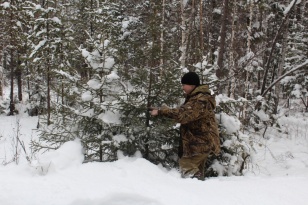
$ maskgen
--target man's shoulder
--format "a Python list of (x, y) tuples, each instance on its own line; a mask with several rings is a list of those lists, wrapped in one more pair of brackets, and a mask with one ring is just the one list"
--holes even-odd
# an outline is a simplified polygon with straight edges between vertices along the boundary
[(215, 97), (216, 96), (205, 93), (198, 93), (198, 94), (194, 96), (191, 100), (193, 101), (191, 102), (199, 102), (199, 103), (211, 105), (213, 109), (216, 107), (216, 102)]
[(207, 101), (211, 99), (211, 98), (215, 98), (213, 96), (208, 93), (200, 93), (202, 92), (199, 93), (192, 97), (192, 100), (203, 101)]

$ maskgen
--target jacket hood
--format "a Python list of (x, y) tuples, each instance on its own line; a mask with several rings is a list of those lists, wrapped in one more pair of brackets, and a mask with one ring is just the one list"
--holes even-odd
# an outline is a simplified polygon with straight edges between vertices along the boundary
[(190, 94), (190, 96), (192, 96), (196, 95), (200, 93), (207, 94), (211, 95), (211, 91), (209, 90), (209, 86), (207, 85), (199, 85), (201, 86), (197, 86)]
[[(212, 105), (214, 109), (216, 107), (216, 103), (215, 96), (211, 95), (211, 92), (208, 85), (199, 85), (201, 86), (197, 86), (188, 96), (188, 97), (192, 97), (196, 96), (200, 94), (203, 94), (200, 98), (207, 98), (207, 99)], [(199, 98), (199, 95), (198, 97)]]

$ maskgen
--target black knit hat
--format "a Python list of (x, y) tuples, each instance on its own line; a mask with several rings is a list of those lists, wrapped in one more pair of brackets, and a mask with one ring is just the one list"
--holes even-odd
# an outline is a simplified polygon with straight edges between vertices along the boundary
[(200, 80), (198, 75), (194, 72), (189, 72), (185, 74), (184, 74), (181, 80), (182, 85), (183, 84), (190, 85), (194, 85), (199, 86), (200, 84)]

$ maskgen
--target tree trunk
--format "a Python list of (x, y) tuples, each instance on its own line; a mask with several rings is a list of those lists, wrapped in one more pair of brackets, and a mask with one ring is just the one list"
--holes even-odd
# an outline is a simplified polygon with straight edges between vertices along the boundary
[(2, 83), (1, 81), (2, 85), (1, 84), (2, 88), (2, 92), (3, 92), (4, 86), (4, 71), (7, 70), (8, 70), (7, 63), (7, 53), (5, 50), (3, 53), (3, 66), (2, 79)]
[[(47, 125), (50, 125), (51, 123), (50, 119), (51, 117), (51, 98), (50, 94), (51, 90), (50, 88), (51, 80), (50, 60), (48, 55), (47, 58), (46, 64), (47, 74)], [(49, 41), (49, 22), (47, 21), (46, 29), (47, 41)], [(48, 4), (49, 2), (47, 1), (47, 9), (49, 5)], [(47, 18), (48, 20), (49, 16), (47, 13)]]
[(200, 11), (199, 15), (200, 27), (200, 43), (201, 57), (203, 56), (204, 44), (203, 24), (203, 1), (200, 1), (200, 9), (199, 7)]
[(3, 95), (4, 82), (3, 71), (2, 67), (0, 67), (0, 97), (4, 96)]
[[(10, 57), (9, 61), (10, 69), (10, 96), (9, 115), (14, 115), (15, 111), (14, 94), (14, 86), (15, 64), (14, 49), (14, 45), (16, 44), (13, 33), (14, 32), (12, 28), (9, 28), (9, 35), (10, 41), (9, 40), (10, 49), (9, 47)], [(14, 17), (13, 11), (11, 9), (10, 14), (10, 26), (12, 26)], [(14, 5), (12, 0), (10, 4)]]
[[(3, 47), (1, 45), (0, 48), (2, 52), (0, 52), (0, 58), (2, 61), (3, 68), (1, 65), (0, 68), (0, 97), (3, 96), (4, 82), (4, 71), (6, 68), (6, 55), (4, 51), (3, 51)], [(3, 52), (3, 54), (1, 53)]]
[(208, 58), (211, 65), (214, 65), (215, 59), (214, 55), (215, 49), (215, 40), (213, 34), (215, 30), (214, 28), (214, 24), (213, 11), (215, 8), (215, 1), (211, 0), (213, 1), (209, 1), (209, 7), (211, 7), (207, 10), (209, 11), (208, 18), (209, 31), (208, 34), (209, 54)]
[(11, 48), (10, 55), (10, 102), (9, 111), (10, 109), (9, 115), (14, 115), (15, 111), (14, 96), (14, 60), (13, 51)]
[(17, 61), (16, 76), (17, 80), (18, 94), (18, 98), (19, 102), (22, 102), (22, 75), (21, 64), (20, 55), (18, 52)]
[(188, 20), (187, 13), (186, 15), (185, 8), (184, 1), (181, 1), (181, 27), (182, 31), (181, 44), (181, 56), (180, 58), (181, 68), (185, 68), (186, 67), (187, 49), (187, 48), (188, 30), (186, 25)]
[[(147, 130), (147, 134), (146, 138), (144, 142), (144, 157), (145, 159), (149, 159), (149, 147), (148, 142), (150, 138), (150, 113), (148, 112), (146, 112), (146, 120), (145, 125)], [(148, 87), (147, 104), (147, 108), (153, 106), (152, 103), (151, 94), (152, 96), (152, 88), (153, 80), (154, 76), (151, 67), (150, 70), (149, 83)]]
[(2, 98), (3, 94), (3, 78), (2, 69), (0, 72), (0, 95)]
[(185, 68), (187, 63), (188, 52), (187, 52), (189, 44), (189, 35), (192, 29), (193, 21), (192, 23), (192, 18), (194, 14), (195, 6), (194, 0), (192, 0), (191, 3), (191, 5), (184, 4), (186, 2), (182, 1), (181, 4), (181, 20), (182, 18), (181, 26), (182, 32), (181, 47), (181, 51), (182, 53), (180, 58), (181, 68)]
[[(203, 59), (205, 55), (204, 52), (204, 38), (203, 21), (203, 1), (200, 1), (199, 11), (200, 9), (199, 16), (199, 20), (200, 28), (199, 26), (200, 31), (198, 32), (200, 32), (199, 36), (200, 42), (199, 41), (200, 46), (199, 46), (201, 62), (201, 73), (203, 73), (204, 69), (204, 67), (203, 63), (204, 59)], [(200, 80), (202, 85), (204, 83), (204, 79), (203, 75), (201, 75), (201, 79)]]
[[(282, 76), (283, 72), (283, 67), (285, 63), (286, 52), (287, 48), (287, 43), (288, 29), (285, 29), (283, 35), (283, 41), (281, 51), (281, 56), (280, 61), (278, 67), (278, 76)], [(281, 87), (282, 87), (280, 83), (279, 83), (275, 85), (276, 98), (275, 103), (275, 109), (274, 114), (278, 113), (277, 112), (278, 107), (281, 93)], [(286, 23), (287, 25), (288, 28), (289, 21), (288, 19)]]
[[(249, 21), (247, 37), (247, 53), (248, 55), (251, 51), (252, 32), (252, 25), (253, 19), (252, 21), (253, 15), (253, 5), (254, 5), (252, 1), (250, 1), (249, 4), (249, 14), (250, 12)], [(249, 81), (251, 72), (250, 70), (246, 70), (245, 90), (245, 99), (248, 99), (249, 93)], [(243, 119), (246, 119), (246, 115), (248, 104), (246, 101), (243, 108)]]
[(228, 7), (229, 2), (228, 0), (224, 0), (223, 15), (222, 14), (221, 24), (220, 39), (218, 57), (217, 62), (218, 68), (216, 71), (216, 76), (220, 79), (221, 79), (227, 74), (224, 72), (223, 61), (223, 56), (225, 52), (226, 34), (227, 29), (227, 25)]
[(235, 90), (236, 86), (235, 71), (235, 60), (234, 53), (235, 55), (235, 50), (234, 46), (235, 38), (236, 25), (235, 25), (237, 13), (237, 6), (235, 3), (233, 6), (232, 23), (231, 39), (230, 46), (231, 47), (230, 50), (229, 64), (230, 66), (229, 70), (230, 70), (231, 81), (230, 90), (230, 98), (235, 99)]
[(163, 70), (164, 60), (164, 29), (165, 13), (165, 0), (163, 0), (162, 3), (162, 10), (161, 17), (162, 15), (161, 25), (161, 29), (160, 33), (161, 31), (160, 40), (160, 54), (161, 52), (160, 57), (160, 75), (162, 76), (164, 69)]

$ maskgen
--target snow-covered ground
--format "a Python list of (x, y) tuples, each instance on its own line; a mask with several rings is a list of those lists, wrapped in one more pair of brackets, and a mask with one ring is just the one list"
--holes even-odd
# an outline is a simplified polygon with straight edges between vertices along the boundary
[[(108, 163), (100, 163), (96, 162), (82, 164), (83, 157), (81, 143), (77, 140), (65, 143), (60, 149), (37, 156), (32, 156), (29, 144), (31, 138), (37, 138), (35, 130), (38, 121), (37, 117), (30, 117), (25, 114), (14, 116), (0, 116), (0, 205), (7, 205), (200, 205), (205, 204), (228, 205), (308, 205), (308, 142), (307, 121), (305, 117), (281, 118), (283, 124), (288, 127), (289, 133), (279, 133), (274, 130), (268, 130), (265, 137), (256, 138), (256, 150), (252, 165), (247, 170), (244, 177), (220, 177), (199, 181), (195, 179), (182, 179), (176, 170), (167, 170), (162, 167), (154, 165), (137, 155), (131, 158), (123, 157), (117, 161)], [(19, 143), (17, 151), (18, 155), (18, 164), (11, 162), (16, 152), (16, 134), (25, 145), (27, 155), (31, 160), (31, 165), (27, 162), (25, 153)]]

